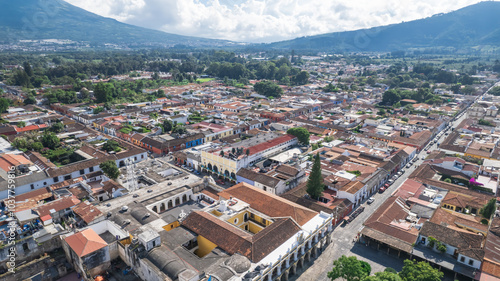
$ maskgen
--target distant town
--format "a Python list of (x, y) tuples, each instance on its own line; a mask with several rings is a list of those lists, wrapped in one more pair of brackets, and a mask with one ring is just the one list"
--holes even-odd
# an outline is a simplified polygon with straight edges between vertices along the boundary
[[(74, 42), (29, 41), (37, 47), (37, 53), (0, 53), (0, 280), (126, 280), (233, 281), (344, 280), (373, 281), (500, 280), (500, 213), (498, 209), (500, 166), (500, 62), (481, 57), (394, 53), (345, 54), (285, 52), (173, 51), (123, 51), (65, 52)], [(41, 55), (39, 46), (51, 43), (63, 46)]]

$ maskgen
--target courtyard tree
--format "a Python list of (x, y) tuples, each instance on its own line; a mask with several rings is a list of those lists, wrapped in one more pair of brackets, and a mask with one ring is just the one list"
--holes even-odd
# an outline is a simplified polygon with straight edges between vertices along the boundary
[(111, 179), (116, 180), (120, 174), (120, 172), (114, 160), (109, 160), (100, 164), (99, 167), (103, 172), (107, 176)]
[(306, 192), (308, 193), (311, 198), (317, 199), (321, 196), (324, 189), (323, 178), (322, 179), (321, 168), (321, 164), (319, 154), (316, 154), (314, 158), (314, 162), (308, 179)]
[(298, 141), (306, 145), (308, 145), (310, 140), (310, 133), (305, 128), (301, 127), (295, 127), (287, 130), (287, 134), (289, 134), (294, 136), (298, 138)]
[(335, 279), (341, 278), (347, 281), (358, 281), (362, 280), (366, 277), (371, 273), (365, 268), (363, 263), (354, 256), (349, 257), (342, 255), (343, 256), (333, 262), (333, 267), (331, 271), (327, 273), (328, 278), (332, 281), (337, 280)]
[(429, 263), (425, 262), (418, 262), (414, 260), (405, 260), (404, 265), (401, 272), (399, 273), (399, 277), (404, 281), (440, 281), (444, 274), (437, 269), (432, 267)]
[(486, 205), (481, 208), (480, 213), (484, 218), (489, 219), (491, 218), (496, 209), (496, 198), (491, 198)]
[(41, 138), (41, 142), (45, 148), (53, 149), (60, 145), (60, 141), (59, 139), (53, 132), (45, 131)]

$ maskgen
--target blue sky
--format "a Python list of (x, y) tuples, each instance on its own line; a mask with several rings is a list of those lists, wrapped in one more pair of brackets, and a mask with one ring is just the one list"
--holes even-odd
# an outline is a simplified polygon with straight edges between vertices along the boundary
[(270, 42), (284, 40), (304, 36), (340, 31), (344, 31), (402, 22), (427, 17), (434, 14), (448, 12), (479, 2), (479, 0), (418, 0), (295, 0), (64, 0), (70, 3), (100, 15), (113, 18), (127, 23), (177, 34), (222, 39), (245, 42)]

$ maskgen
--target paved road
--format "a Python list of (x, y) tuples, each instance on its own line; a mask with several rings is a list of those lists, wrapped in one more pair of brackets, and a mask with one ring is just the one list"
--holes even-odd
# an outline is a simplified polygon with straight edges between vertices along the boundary
[[(331, 270), (333, 260), (337, 259), (343, 255), (354, 256), (371, 264), (372, 272), (382, 271), (387, 267), (391, 267), (399, 271), (403, 265), (403, 261), (396, 257), (376, 250), (359, 243), (353, 243), (354, 239), (362, 228), (362, 225), (373, 212), (396, 190), (423, 161), (428, 155), (426, 149), (417, 154), (418, 160), (409, 168), (405, 168), (405, 173), (400, 177), (382, 194), (379, 193), (374, 195), (375, 201), (370, 205), (363, 203), (362, 206), (365, 206), (365, 211), (350, 223), (344, 227), (338, 226), (332, 233), (332, 243), (327, 248), (316, 260), (311, 261), (311, 265), (305, 270), (290, 278), (290, 280), (295, 281), (329, 280), (326, 273)], [(429, 146), (429, 152), (438, 148), (437, 143), (441, 143), (447, 136), (444, 133), (436, 138), (437, 142)], [(466, 117), (466, 114), (464, 114), (456, 120), (450, 123), (453, 128), (460, 124)], [(444, 132), (452, 132), (445, 128)]]

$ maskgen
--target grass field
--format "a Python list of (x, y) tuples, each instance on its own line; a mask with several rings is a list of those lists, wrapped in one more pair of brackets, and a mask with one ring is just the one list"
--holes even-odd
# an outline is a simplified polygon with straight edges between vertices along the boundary
[(200, 83), (203, 83), (215, 80), (215, 78), (198, 78), (196, 81)]

